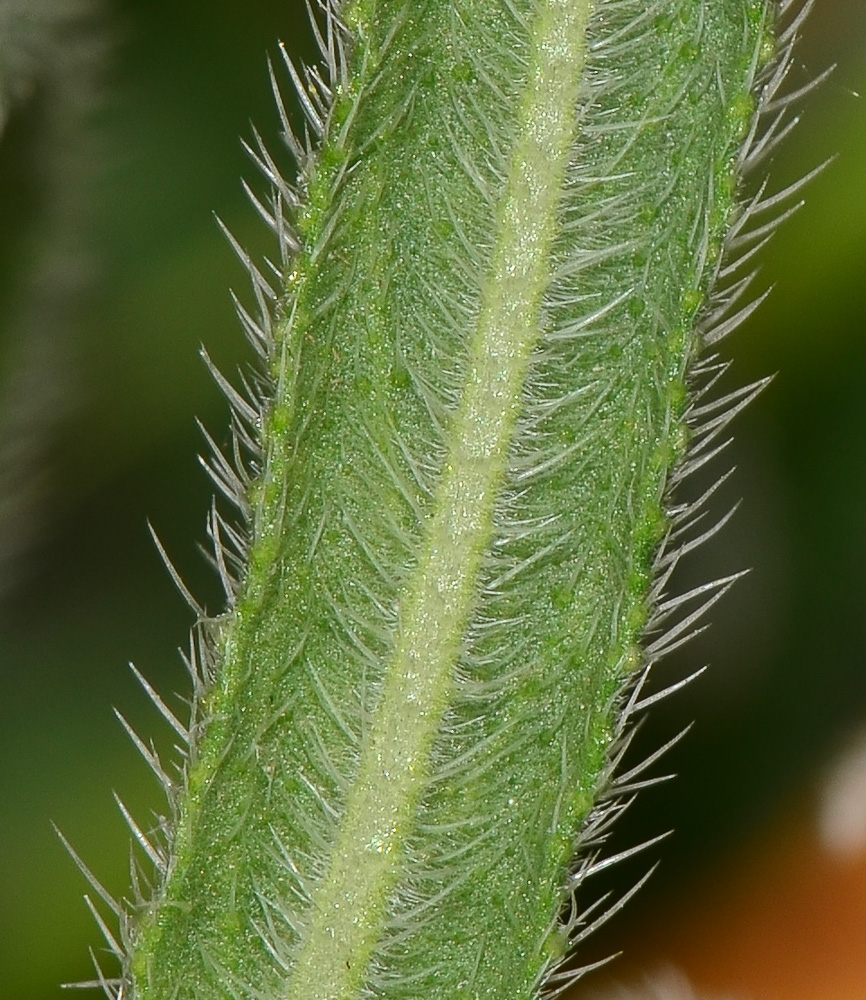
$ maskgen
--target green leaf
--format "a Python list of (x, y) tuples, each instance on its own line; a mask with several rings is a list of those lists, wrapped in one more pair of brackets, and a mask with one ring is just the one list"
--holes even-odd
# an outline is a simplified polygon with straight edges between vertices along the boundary
[(123, 994), (147, 1000), (417, 998), (527, 998), (570, 981), (557, 971), (583, 924), (573, 893), (593, 867), (592, 851), (617, 809), (610, 767), (630, 717), (652, 700), (639, 694), (651, 663), (685, 640), (733, 577), (671, 599), (664, 591), (701, 503), (671, 507), (670, 488), (713, 456), (726, 425), (761, 384), (706, 404), (693, 393), (716, 369), (698, 356), (754, 307), (737, 305), (749, 282), (737, 270), (782, 197), (740, 205), (737, 195), (742, 170), (769, 148), (784, 119), (759, 127), (787, 68), (796, 21), (776, 42), (774, 0), (528, 0), (392, 3), (359, 0), (324, 10), (319, 26), (327, 80), (288, 65), (314, 146), (287, 135), (299, 163), (299, 186), (289, 185), (263, 147), (255, 154), (274, 190), (258, 207), (279, 236), (278, 288), (250, 263), (260, 316), (240, 316), (265, 366), (244, 396), (216, 373), (235, 406), (236, 460), (213, 457), (213, 477), (242, 513), (240, 531), (214, 512), (209, 526), (230, 606), (222, 619), (201, 621), (190, 661), (196, 699), (190, 728), (171, 722), (191, 747), (180, 787), (151, 759), (169, 790), (173, 815), (165, 851), (134, 830), (161, 876), (153, 897), (125, 927)]

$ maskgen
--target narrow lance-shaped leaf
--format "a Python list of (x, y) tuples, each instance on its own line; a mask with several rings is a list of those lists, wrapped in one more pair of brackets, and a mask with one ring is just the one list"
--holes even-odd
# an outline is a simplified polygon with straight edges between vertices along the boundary
[[(773, 0), (357, 0), (316, 13), (325, 70), (304, 75), (285, 59), (307, 121), (286, 137), (300, 164), (296, 189), (261, 144), (252, 151), (273, 190), (254, 204), (279, 237), (278, 281), (249, 262), (260, 316), (240, 309), (244, 327), (266, 367), (244, 395), (217, 374), (235, 404), (236, 454), (211, 459), (213, 478), (246, 518), (241, 530), (214, 511), (208, 525), (231, 606), (221, 619), (201, 623), (190, 660), (195, 700), (183, 786), (173, 790), (167, 852), (134, 829), (165, 870), (151, 899), (123, 929), (130, 956), (112, 991), (144, 1000), (348, 1000), (362, 997), (514, 1000), (568, 983), (557, 970), (572, 941), (600, 915), (563, 907), (577, 883), (602, 862), (573, 865), (575, 850), (596, 842), (619, 807), (611, 793), (611, 762), (630, 714), (654, 700), (641, 694), (643, 668), (691, 635), (731, 580), (718, 581), (674, 599), (664, 593), (679, 551), (710, 531), (696, 524), (706, 496), (691, 507), (671, 506), (669, 487), (723, 446), (728, 420), (754, 392), (734, 393), (719, 406), (690, 398), (690, 387), (714, 371), (700, 349), (728, 331), (748, 284), (724, 248), (749, 255), (749, 219), (762, 202), (738, 208), (736, 193), (743, 164), (770, 148), (785, 119), (757, 125), (787, 69), (795, 23), (774, 34), (788, 12)], [(652, 779), (634, 768), (621, 781), (628, 793)]]

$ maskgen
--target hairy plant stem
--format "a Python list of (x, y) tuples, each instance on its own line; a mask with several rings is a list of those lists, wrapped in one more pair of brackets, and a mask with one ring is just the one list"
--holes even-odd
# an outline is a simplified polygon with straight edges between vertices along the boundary
[[(290, 136), (302, 164), (299, 192), (282, 180), (265, 149), (256, 155), (275, 192), (263, 211), (278, 235), (284, 269), (274, 318), (265, 279), (251, 269), (262, 316), (241, 318), (266, 362), (270, 384), (249, 402), (234, 395), (240, 470), (217, 454), (213, 476), (246, 518), (248, 540), (214, 513), (210, 527), (231, 604), (226, 617), (202, 623), (192, 665), (197, 693), (183, 788), (170, 788), (175, 815), (159, 888), (128, 936), (127, 982), (139, 1000), (317, 1000), (532, 997), (553, 974), (580, 926), (580, 910), (561, 913), (580, 878), (569, 876), (570, 859), (598, 830), (613, 744), (625, 727), (624, 688), (640, 668), (685, 639), (700, 613), (689, 600), (714, 601), (728, 581), (718, 581), (680, 599), (664, 599), (665, 580), (678, 552), (658, 548), (689, 519), (666, 513), (667, 486), (690, 446), (699, 466), (729, 417), (689, 405), (687, 374), (704, 337), (726, 330), (733, 292), (721, 303), (707, 299), (737, 207), (735, 195), (760, 69), (773, 54), (771, 0), (545, 0), (356, 1), (325, 18), (323, 50), (331, 66), (331, 90), (311, 76), (298, 92), (322, 148), (313, 156)], [(735, 411), (751, 389), (727, 402)]]

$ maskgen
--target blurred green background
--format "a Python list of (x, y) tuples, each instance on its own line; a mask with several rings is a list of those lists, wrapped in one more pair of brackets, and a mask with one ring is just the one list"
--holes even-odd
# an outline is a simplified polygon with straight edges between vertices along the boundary
[[(35, 50), (37, 88), (12, 114), (0, 142), (0, 368), (2, 453), (0, 587), (0, 1000), (45, 1000), (58, 997), (58, 983), (92, 977), (87, 951), (102, 944), (80, 897), (86, 886), (51, 829), (56, 822), (112, 892), (128, 892), (128, 837), (110, 793), (115, 788), (144, 823), (161, 802), (151, 779), (114, 717), (113, 706), (166, 751), (172, 741), (124, 664), (132, 659), (163, 694), (187, 690), (179, 655), (191, 621), (147, 535), (149, 519), (192, 589), (213, 610), (220, 608), (217, 585), (198, 548), (211, 491), (195, 457), (204, 447), (193, 418), (197, 416), (224, 442), (227, 409), (197, 356), (200, 343), (229, 373), (248, 358), (227, 290), (244, 290), (244, 275), (212, 219), (214, 210), (254, 250), (268, 244), (242, 194), (238, 178), (254, 176), (237, 136), (250, 137), (250, 119), (278, 146), (264, 56), (281, 39), (305, 56), (313, 54), (304, 12), (294, 0), (105, 0), (97, 17), (59, 33), (53, 46)], [(675, 826), (678, 833), (660, 850), (664, 865), (625, 920), (633, 928), (669, 884), (683, 885), (813, 787), (835, 749), (866, 720), (866, 103), (866, 5), (860, 0), (818, 0), (798, 51), (792, 86), (837, 63), (833, 77), (803, 103), (800, 127), (770, 165), (778, 188), (835, 153), (839, 157), (805, 192), (806, 205), (764, 253), (759, 286), (776, 285), (768, 303), (721, 348), (734, 362), (730, 386), (778, 371), (776, 381), (736, 424), (737, 440), (714, 469), (739, 466), (718, 506), (745, 498), (733, 522), (684, 569), (679, 586), (744, 567), (755, 568), (714, 613), (712, 629), (658, 671), (662, 682), (709, 661), (709, 674), (655, 712), (639, 738), (648, 749), (694, 718), (697, 726), (667, 762), (679, 779), (644, 796), (616, 834), (623, 845)], [(616, 946), (622, 920), (592, 944), (592, 953)]]

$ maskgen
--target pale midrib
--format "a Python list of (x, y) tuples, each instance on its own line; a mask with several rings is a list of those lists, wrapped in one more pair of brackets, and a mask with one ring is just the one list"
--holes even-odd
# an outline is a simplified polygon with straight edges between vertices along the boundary
[(314, 892), (310, 918), (288, 990), (288, 1000), (347, 1000), (359, 992), (372, 952), (383, 934), (387, 902), (400, 873), (403, 843), (430, 768), (430, 754), (452, 691), (454, 670), (477, 591), (478, 573), (492, 534), (494, 508), (501, 489), (531, 353), (538, 339), (541, 302), (549, 281), (549, 261), (567, 163), (575, 132), (577, 97), (585, 60), (590, 0), (549, 0), (540, 6), (532, 28), (533, 42), (527, 89), (500, 210), (493, 267), (484, 285), (463, 395), (452, 427), (451, 444), (416, 568), (401, 607), (399, 630), (368, 740), (362, 752), (357, 781), (350, 792), (328, 870)]

